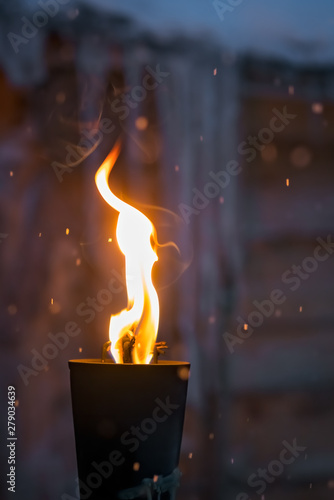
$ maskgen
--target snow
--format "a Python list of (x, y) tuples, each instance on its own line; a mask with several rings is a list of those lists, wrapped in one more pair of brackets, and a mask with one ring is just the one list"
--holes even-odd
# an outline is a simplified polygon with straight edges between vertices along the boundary
[(168, 41), (176, 37), (200, 38), (239, 53), (250, 53), (261, 56), (274, 57), (301, 64), (328, 64), (334, 61), (334, 0), (253, 0), (218, 0), (214, 1), (204, 0), (170, 0), (166, 2), (158, 2), (154, 0), (126, 0), (112, 0), (81, 0), (81, 3), (94, 5), (111, 14), (127, 17), (133, 21), (137, 28), (144, 33), (153, 34), (157, 39)]
[[(86, 33), (87, 37), (82, 37), (77, 56), (77, 62), (82, 70), (103, 72), (109, 64), (108, 46), (117, 40), (125, 45), (134, 41), (149, 40), (152, 45), (169, 45), (175, 51), (180, 52), (187, 47), (193, 55), (215, 53), (220, 49), (224, 58), (247, 54), (261, 58), (276, 59), (297, 65), (311, 66), (332, 64), (334, 60), (334, 0), (279, 0), (170, 0), (166, 3), (153, 0), (125, 0), (20, 0), (16, 3), (0, 3), (0, 59), (5, 70), (11, 80), (18, 85), (43, 81), (47, 75), (44, 59), (45, 43), (49, 31), (78, 39), (78, 33)], [(50, 15), (50, 3), (55, 10)], [(27, 33), (26, 22), (30, 23)]]

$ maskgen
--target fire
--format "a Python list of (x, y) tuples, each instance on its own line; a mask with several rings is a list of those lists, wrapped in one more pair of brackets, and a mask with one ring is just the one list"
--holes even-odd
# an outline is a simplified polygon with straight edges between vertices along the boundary
[(110, 318), (109, 337), (111, 344), (111, 351), (117, 363), (123, 363), (123, 352), (122, 345), (124, 341), (135, 340), (132, 350), (132, 359), (134, 363), (148, 364), (152, 358), (154, 346), (157, 335), (159, 319), (159, 303), (157, 294), (152, 282), (152, 268), (158, 258), (152, 243), (156, 242), (155, 228), (149, 219), (141, 212), (114, 195), (110, 189), (108, 183), (109, 175), (119, 155), (121, 146), (118, 141), (95, 175), (95, 181), (100, 194), (109, 205), (119, 212), (116, 231), (117, 242), (121, 251), (125, 257), (125, 269), (128, 307)]

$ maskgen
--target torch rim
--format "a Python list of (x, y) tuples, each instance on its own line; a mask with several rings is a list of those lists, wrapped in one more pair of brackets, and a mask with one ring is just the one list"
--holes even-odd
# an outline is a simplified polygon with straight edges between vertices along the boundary
[(140, 367), (149, 366), (153, 367), (160, 366), (181, 366), (190, 367), (190, 362), (182, 361), (162, 360), (155, 364), (147, 364), (125, 363), (127, 364), (121, 363), (113, 363), (103, 362), (98, 358), (87, 358), (85, 359), (72, 359), (68, 361), (68, 363), (79, 364), (91, 365), (112, 366), (128, 366), (135, 367), (133, 366)]

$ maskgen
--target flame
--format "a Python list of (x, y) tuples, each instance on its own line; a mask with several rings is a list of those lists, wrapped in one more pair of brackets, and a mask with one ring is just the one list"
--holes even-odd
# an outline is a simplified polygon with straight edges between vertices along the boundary
[(110, 318), (109, 337), (111, 344), (111, 351), (117, 363), (123, 363), (122, 348), (122, 342), (127, 337), (134, 337), (135, 341), (132, 352), (133, 363), (148, 364), (152, 358), (154, 346), (157, 335), (159, 319), (159, 303), (157, 294), (152, 282), (152, 268), (158, 257), (151, 243), (156, 241), (155, 229), (152, 223), (143, 213), (116, 197), (109, 188), (108, 181), (109, 175), (119, 155), (121, 147), (120, 141), (118, 141), (96, 173), (95, 180), (98, 189), (101, 195), (110, 206), (119, 212), (116, 231), (117, 242), (121, 251), (125, 257), (125, 270), (128, 302), (127, 308)]

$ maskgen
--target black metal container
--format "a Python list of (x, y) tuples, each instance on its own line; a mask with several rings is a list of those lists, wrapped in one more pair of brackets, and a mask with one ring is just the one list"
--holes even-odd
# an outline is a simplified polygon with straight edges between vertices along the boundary
[(190, 364), (185, 362), (174, 362), (164, 361), (151, 365), (102, 363), (99, 359), (69, 360), (74, 425), (79, 478), (80, 500), (112, 500), (118, 498), (121, 491), (140, 485), (144, 479), (170, 475), (178, 465), (181, 443)]

